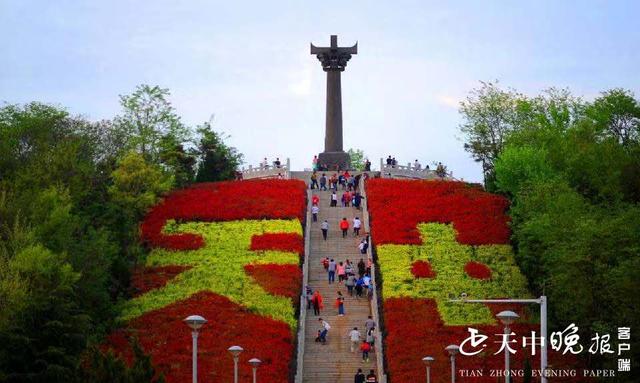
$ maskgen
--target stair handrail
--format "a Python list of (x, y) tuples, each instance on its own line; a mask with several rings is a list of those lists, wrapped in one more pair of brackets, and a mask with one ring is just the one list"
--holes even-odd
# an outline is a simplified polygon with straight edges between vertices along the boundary
[(305, 227), (303, 271), (302, 269), (303, 278), (302, 289), (300, 297), (299, 320), (297, 346), (297, 363), (296, 368), (295, 383), (302, 383), (303, 377), (303, 370), (305, 347), (305, 334), (306, 328), (307, 304), (305, 295), (309, 277), (308, 273), (309, 269), (310, 247), (311, 219), (311, 213), (310, 206), (312, 194), (311, 190), (307, 188), (307, 195), (306, 218)]
[(380, 329), (380, 316), (378, 301), (378, 287), (376, 279), (376, 264), (373, 258), (372, 249), (373, 238), (370, 232), (370, 226), (368, 208), (364, 177), (360, 177), (359, 189), (363, 198), (362, 201), (362, 208), (364, 223), (365, 232), (369, 234), (369, 246), (367, 250), (367, 258), (372, 257), (371, 273), (370, 277), (374, 287), (372, 298), (370, 302), (371, 306), (372, 318), (376, 323), (375, 348), (375, 352), (379, 383), (387, 383), (387, 376), (384, 370), (384, 347), (382, 339), (382, 332)]

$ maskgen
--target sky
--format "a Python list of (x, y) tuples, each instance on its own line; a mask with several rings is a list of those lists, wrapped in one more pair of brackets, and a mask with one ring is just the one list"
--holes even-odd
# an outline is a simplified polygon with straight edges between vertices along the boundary
[(381, 157), (393, 154), (401, 164), (419, 159), (422, 165), (441, 160), (455, 176), (470, 181), (481, 181), (481, 169), (463, 149), (458, 103), (483, 81), (498, 81), (503, 85), (533, 96), (550, 87), (565, 87), (588, 100), (613, 87), (625, 87), (640, 96), (640, 30), (637, 26), (640, 5), (638, 1), (355, 1), (128, 1), (0, 0), (0, 102), (15, 103), (38, 101), (58, 105), (92, 120), (109, 119), (120, 113), (119, 95), (131, 93), (138, 84), (158, 85), (171, 90), (170, 99), (185, 123), (193, 127), (212, 118), (214, 129), (230, 135), (228, 142), (245, 154), (246, 164), (258, 164), (261, 158), (290, 158), (293, 169), (309, 168), (312, 156), (323, 150), (326, 76), (317, 59), (309, 54), (309, 44), (328, 46), (330, 34), (337, 34), (341, 47), (358, 43), (358, 51), (342, 74), (344, 147), (363, 149), (376, 168)]

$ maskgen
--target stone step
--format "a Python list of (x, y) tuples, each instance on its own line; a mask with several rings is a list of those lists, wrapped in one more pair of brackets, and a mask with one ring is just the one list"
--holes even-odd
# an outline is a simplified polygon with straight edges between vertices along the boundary
[[(332, 258), (337, 262), (344, 262), (348, 259), (354, 264), (353, 268), (357, 271), (357, 263), (362, 257), (366, 262), (366, 256), (359, 253), (358, 243), (364, 238), (363, 231), (359, 237), (352, 236), (352, 219), (357, 216), (364, 222), (363, 212), (352, 207), (330, 207), (330, 191), (312, 191), (320, 197), (318, 222), (311, 222), (310, 229), (308, 284), (314, 290), (318, 290), (323, 296), (324, 308), (319, 316), (314, 315), (312, 309), (307, 311), (307, 318), (305, 322), (305, 337), (304, 374), (303, 381), (316, 383), (351, 382), (359, 367), (366, 373), (371, 369), (376, 369), (375, 360), (375, 350), (370, 353), (369, 362), (364, 362), (359, 347), (354, 353), (350, 353), (350, 342), (348, 334), (354, 327), (358, 327), (364, 340), (365, 334), (365, 322), (370, 313), (370, 302), (367, 297), (358, 298), (350, 296), (345, 285), (337, 282), (329, 285), (327, 273), (320, 261), (326, 257)], [(317, 320), (321, 317), (331, 325), (327, 338), (327, 343), (323, 345), (314, 341), (321, 324)], [(338, 311), (334, 304), (337, 296), (337, 291), (341, 291), (345, 299), (345, 316), (337, 316)], [(344, 239), (338, 223), (345, 216), (350, 224), (349, 235)], [(323, 240), (319, 224), (326, 219), (329, 223), (328, 240)], [(338, 197), (342, 196), (342, 190), (338, 190)]]

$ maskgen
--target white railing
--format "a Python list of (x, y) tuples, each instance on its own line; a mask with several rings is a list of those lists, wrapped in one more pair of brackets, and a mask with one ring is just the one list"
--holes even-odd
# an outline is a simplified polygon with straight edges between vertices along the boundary
[(423, 179), (427, 180), (431, 179), (454, 180), (452, 172), (446, 172), (440, 176), (436, 170), (430, 169), (418, 168), (409, 163), (406, 165), (387, 165), (385, 161), (381, 158), (380, 163), (380, 173), (382, 178), (396, 178), (419, 179)]
[(290, 179), (290, 160), (291, 159), (287, 158), (285, 163), (278, 166), (274, 164), (264, 166), (262, 165), (254, 166), (250, 165), (245, 169), (243, 166), (241, 170), (242, 175), (242, 179), (249, 179), (272, 178), (277, 178)]
[(307, 312), (306, 289), (309, 277), (308, 272), (309, 268), (310, 248), (311, 218), (311, 208), (310, 204), (312, 193), (310, 189), (307, 189), (307, 197), (306, 216), (304, 246), (303, 276), (302, 291), (300, 298), (300, 307), (298, 323), (297, 366), (295, 379), (295, 383), (302, 383), (303, 375), (303, 368), (305, 348), (305, 342), (306, 320)]
[(372, 261), (370, 277), (374, 287), (371, 302), (370, 300), (371, 306), (372, 318), (376, 324), (375, 347), (375, 352), (377, 368), (378, 381), (381, 383), (387, 383), (387, 376), (384, 369), (384, 347), (382, 333), (380, 326), (380, 320), (381, 314), (379, 311), (378, 299), (382, 299), (378, 295), (378, 287), (376, 277), (376, 264), (373, 258), (372, 252), (373, 244), (373, 239), (370, 232), (370, 226), (365, 185), (365, 181), (361, 177), (359, 188), (363, 198), (362, 201), (362, 205), (365, 231), (369, 234), (369, 246), (367, 250), (367, 257), (371, 257)]

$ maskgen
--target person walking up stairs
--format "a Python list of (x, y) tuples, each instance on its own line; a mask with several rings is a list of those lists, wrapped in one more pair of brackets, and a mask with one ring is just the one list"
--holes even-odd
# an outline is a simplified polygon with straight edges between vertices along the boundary
[[(333, 283), (334, 275), (348, 268), (354, 275), (348, 283), (352, 285), (354, 281), (362, 278), (358, 271), (364, 271), (364, 262), (358, 263), (365, 255), (361, 254), (360, 245), (365, 236), (360, 230), (363, 221), (367, 219), (357, 207), (338, 205), (336, 194), (330, 190), (323, 190), (323, 179), (320, 177), (320, 189), (313, 189), (313, 201), (318, 202), (317, 221), (309, 222), (310, 242), (308, 285), (314, 292), (318, 292), (328, 302), (336, 303), (326, 305), (321, 315), (314, 315), (313, 310), (308, 311), (305, 326), (305, 350), (303, 363), (303, 382), (324, 383), (352, 383), (359, 368), (364, 371), (376, 370), (375, 358), (367, 354), (376, 352), (366, 341), (366, 332), (361, 333), (355, 328), (368, 330), (371, 325), (371, 308), (369, 299), (350, 294), (347, 285), (348, 275), (338, 278), (337, 283)], [(319, 332), (324, 334), (321, 340), (316, 342)], [(330, 325), (330, 331), (326, 332), (326, 323)], [(357, 229), (350, 233), (349, 227)], [(339, 310), (341, 303), (344, 309)]]

